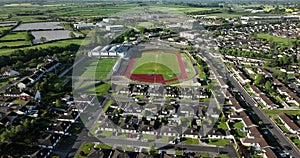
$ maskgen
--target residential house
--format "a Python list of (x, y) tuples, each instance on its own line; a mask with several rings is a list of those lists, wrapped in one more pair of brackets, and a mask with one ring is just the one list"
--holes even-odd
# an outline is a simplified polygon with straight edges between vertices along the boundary
[(189, 127), (187, 128), (183, 128), (183, 130), (182, 137), (191, 138), (199, 138), (199, 131), (198, 130), (194, 128)]
[(0, 120), (0, 124), (3, 125), (12, 125), (15, 120), (18, 116), (17, 113), (13, 112), (11, 112), (9, 113)]
[(57, 117), (57, 121), (61, 121), (63, 122), (65, 121), (74, 123), (79, 117), (80, 115), (81, 114), (77, 111), (68, 111), (70, 112), (66, 112), (58, 118)]
[[(113, 132), (117, 131), (117, 127), (116, 126), (112, 121), (108, 119), (103, 119), (105, 120), (99, 121), (100, 124), (98, 128), (98, 131), (109, 131)], [(97, 133), (96, 131), (95, 133)]]
[(262, 105), (266, 106), (267, 109), (270, 109), (277, 108), (277, 105), (272, 102), (269, 98), (270, 97), (268, 97), (264, 94), (260, 94), (260, 101), (264, 104)]
[(279, 115), (278, 113), (278, 117), (284, 125), (291, 133), (296, 134), (300, 134), (300, 127), (284, 113), (280, 113)]
[(52, 133), (65, 134), (66, 134), (66, 133), (71, 126), (71, 123), (69, 122), (60, 122), (56, 123), (49, 127), (47, 127), (47, 131)]
[(240, 105), (239, 102), (234, 98), (236, 97), (230, 97), (229, 100), (230, 104), (234, 105), (233, 106), (232, 109), (236, 112), (240, 112), (244, 110)]
[(175, 127), (171, 126), (163, 126), (161, 127), (159, 133), (160, 131), (160, 135), (165, 136), (169, 136), (178, 137), (180, 132)]
[(262, 95), (262, 93), (259, 88), (254, 85), (250, 85), (250, 89), (252, 93), (256, 96), (259, 96), (261, 93)]
[(29, 154), (21, 156), (21, 158), (46, 158), (50, 157), (52, 150), (53, 149), (41, 148), (43, 149), (39, 149), (31, 154)]
[(88, 155), (86, 156), (89, 158), (107, 158), (111, 156), (113, 152), (112, 150), (104, 149), (92, 148)]
[(57, 144), (61, 138), (62, 137), (58, 134), (48, 134), (50, 135), (46, 135), (44, 138), (38, 139), (38, 146), (42, 148), (44, 148), (53, 149)]

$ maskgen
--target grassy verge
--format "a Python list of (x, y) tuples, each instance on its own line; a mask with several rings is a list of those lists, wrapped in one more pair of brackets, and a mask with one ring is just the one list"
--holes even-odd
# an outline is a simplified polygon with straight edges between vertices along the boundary
[(229, 140), (221, 139), (209, 139), (208, 144), (212, 145), (223, 146), (228, 145), (230, 143)]
[(282, 112), (283, 112), (287, 114), (294, 115), (300, 115), (300, 110), (263, 110), (264, 113), (269, 116), (275, 116)]
[[(95, 145), (92, 143), (86, 143), (82, 144), (82, 145), (78, 151), (75, 157), (78, 158), (85, 158), (89, 153), (93, 147)], [(79, 153), (84, 152), (81, 154)]]
[(199, 144), (199, 140), (197, 139), (191, 138), (187, 138), (182, 142), (189, 144)]

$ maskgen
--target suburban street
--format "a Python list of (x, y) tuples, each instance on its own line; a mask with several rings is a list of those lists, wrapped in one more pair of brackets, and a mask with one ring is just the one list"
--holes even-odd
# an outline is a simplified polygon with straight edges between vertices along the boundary
[[(73, 146), (68, 149), (69, 151), (66, 157), (71, 158), (75, 157), (75, 155), (77, 151), (84, 142), (100, 142), (104, 143), (109, 144), (107, 145), (114, 144), (114, 146), (133, 146), (143, 148), (147, 148), (151, 142), (144, 142), (133, 140), (134, 139), (129, 140), (123, 139), (120, 142), (120, 139), (116, 138), (101, 138), (99, 139), (89, 135), (89, 131), (85, 127), (78, 136)], [(200, 144), (202, 145), (185, 144), (181, 143), (174, 145), (173, 145), (166, 143), (161, 143), (155, 142), (156, 146), (156, 148), (160, 150), (179, 149), (183, 151), (200, 152), (213, 153), (217, 154), (220, 152), (226, 152), (230, 157), (234, 158), (238, 157), (233, 146), (216, 146), (206, 145)]]
[(296, 157), (294, 158), (300, 157), (300, 152), (298, 148), (287, 138), (272, 120), (262, 112), (260, 108), (256, 107), (257, 103), (253, 100), (245, 90), (234, 77), (233, 77), (229, 75), (227, 77), (231, 82), (234, 87), (241, 93), (244, 98), (244, 99), (251, 107), (256, 115), (261, 119), (264, 124), (271, 124), (273, 128), (269, 127), (271, 126), (266, 126), (270, 132), (274, 135), (278, 142), (279, 143), (280, 143), (282, 147), (287, 146), (291, 147), (291, 150), (284, 150), (289, 153), (290, 153), (291, 156)]

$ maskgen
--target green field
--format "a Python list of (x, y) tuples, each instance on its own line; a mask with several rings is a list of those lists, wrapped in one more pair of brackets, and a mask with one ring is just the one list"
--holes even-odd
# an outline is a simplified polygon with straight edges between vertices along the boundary
[(256, 34), (258, 40), (259, 39), (264, 39), (268, 41), (268, 42), (272, 42), (280, 45), (291, 46), (292, 42), (296, 41), (296, 39), (292, 39), (280, 37), (274, 36), (264, 33), (258, 33), (260, 34)]
[(12, 32), (8, 34), (1, 38), (0, 39), (2, 41), (11, 40), (9, 41), (14, 40), (25, 40), (25, 37), (27, 33), (25, 32)]
[(165, 79), (170, 79), (180, 75), (182, 73), (181, 72), (176, 55), (168, 53), (160, 52), (146, 52), (148, 53), (143, 53), (141, 57), (137, 59), (133, 68), (132, 71), (133, 74), (161, 74), (163, 75)]
[(27, 46), (31, 46), (31, 42), (27, 41), (11, 41), (9, 42), (0, 42), (0, 48), (7, 47), (14, 47)]
[(0, 27), (0, 33), (5, 30), (9, 30), (13, 27), (11, 26), (7, 26), (5, 27)]
[[(13, 53), (14, 51), (18, 50), (35, 49), (43, 48), (47, 48), (55, 46), (60, 47), (65, 47), (71, 44), (84, 45), (83, 40), (81, 39), (67, 39), (69, 40), (64, 40), (52, 42), (41, 44), (36, 45), (32, 46), (27, 46), (20, 48), (3, 49), (0, 49), (0, 56), (3, 55), (9, 55)], [(26, 41), (21, 41), (24, 42)]]
[(190, 59), (186, 54), (182, 53), (181, 55), (185, 60), (187, 62), (187, 66), (188, 70), (187, 72), (188, 78), (192, 78), (196, 73), (191, 61), (190, 60)]
[(85, 78), (98, 80), (102, 80), (106, 79), (107, 76), (111, 71), (113, 67), (117, 60), (117, 58), (104, 58), (99, 60), (95, 59), (88, 61), (89, 62), (85, 69), (85, 70), (81, 76)]
[(163, 74), (164, 78), (164, 79), (168, 80), (169, 79), (175, 78), (177, 75), (167, 66), (159, 63), (153, 62), (149, 62), (144, 64), (143, 64), (136, 68), (134, 70), (132, 74)]

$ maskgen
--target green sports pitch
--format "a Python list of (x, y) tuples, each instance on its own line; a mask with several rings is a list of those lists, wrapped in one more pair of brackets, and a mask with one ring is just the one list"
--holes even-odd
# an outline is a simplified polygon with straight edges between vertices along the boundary
[(177, 56), (175, 54), (162, 52), (146, 52), (142, 53), (141, 57), (136, 60), (133, 68), (131, 73), (134, 74), (161, 74), (163, 75), (165, 79), (170, 79), (178, 76), (182, 73), (181, 72), (178, 62)]

